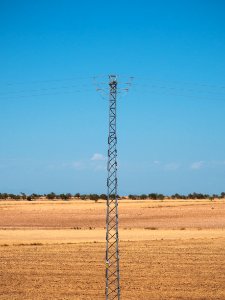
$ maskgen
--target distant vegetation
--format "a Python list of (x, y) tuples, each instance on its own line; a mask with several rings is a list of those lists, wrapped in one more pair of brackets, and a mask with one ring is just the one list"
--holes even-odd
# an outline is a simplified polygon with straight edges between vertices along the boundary
[[(0, 199), (3, 200), (9, 199), (18, 200), (25, 200), (32, 201), (38, 199), (61, 200), (69, 200), (73, 199), (88, 200), (88, 199), (93, 200), (97, 202), (100, 199), (107, 200), (107, 194), (82, 194), (78, 193), (74, 194), (69, 193), (63, 194), (50, 193), (48, 194), (32, 194), (28, 195), (22, 192), (20, 194), (4, 193), (0, 193)], [(220, 193), (219, 195), (215, 194), (209, 195), (210, 194), (194, 193), (186, 195), (178, 194), (178, 193), (168, 196), (162, 194), (154, 193), (137, 195), (121, 196), (118, 195), (118, 198), (121, 199), (142, 200), (150, 199), (154, 200), (175, 199), (207, 199), (212, 200), (216, 198), (220, 198), (221, 199), (225, 198), (225, 192)]]
[(174, 199), (209, 199), (211, 200), (217, 198), (225, 198), (225, 192), (223, 192), (219, 195), (215, 194), (210, 195), (208, 194), (197, 193), (193, 193), (186, 195), (178, 194), (178, 193), (168, 196), (166, 196), (162, 194), (155, 193), (138, 195), (129, 195), (128, 197), (129, 199), (138, 200), (138, 199), (142, 200), (149, 199), (155, 200)]
[(100, 199), (106, 200), (107, 199), (107, 195), (105, 194), (99, 194), (101, 195), (95, 194), (82, 194), (78, 193), (74, 194), (69, 193), (63, 194), (57, 194), (53, 192), (48, 194), (35, 194), (35, 193), (28, 195), (24, 193), (21, 192), (20, 194), (4, 193), (0, 193), (0, 199), (3, 200), (9, 199), (18, 200), (26, 200), (30, 201), (38, 199), (58, 200), (66, 200), (75, 199), (86, 200), (88, 199), (96, 201)]

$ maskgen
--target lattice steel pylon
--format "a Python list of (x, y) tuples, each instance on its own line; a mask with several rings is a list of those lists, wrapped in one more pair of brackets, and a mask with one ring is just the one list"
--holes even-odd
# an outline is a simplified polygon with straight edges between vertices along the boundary
[(117, 143), (116, 126), (117, 86), (117, 77), (114, 75), (109, 75), (109, 125), (108, 148), (108, 163), (107, 167), (108, 171), (107, 187), (108, 191), (107, 205), (106, 228), (106, 291), (105, 289), (106, 300), (120, 299), (120, 283), (119, 260), (119, 247), (118, 224), (118, 207), (117, 184)]

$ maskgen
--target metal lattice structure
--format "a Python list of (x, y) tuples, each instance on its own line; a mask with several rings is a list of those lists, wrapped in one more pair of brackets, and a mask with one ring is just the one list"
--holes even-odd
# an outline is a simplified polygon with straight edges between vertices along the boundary
[(120, 283), (119, 260), (119, 251), (118, 222), (118, 207), (117, 184), (117, 147), (116, 124), (116, 110), (117, 88), (117, 79), (115, 75), (110, 75), (109, 78), (109, 125), (108, 148), (108, 176), (107, 183), (108, 191), (107, 206), (106, 229), (106, 295), (106, 300), (120, 299)]

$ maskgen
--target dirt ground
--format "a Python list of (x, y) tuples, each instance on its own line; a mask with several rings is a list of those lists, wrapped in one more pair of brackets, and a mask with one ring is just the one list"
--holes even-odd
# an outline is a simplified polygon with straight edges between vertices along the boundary
[[(206, 201), (154, 201), (128, 202), (120, 203), (121, 226), (120, 232), (121, 300), (204, 300), (225, 300), (225, 201), (220, 200), (213, 202)], [(66, 300), (104, 300), (105, 274), (105, 234), (104, 225), (105, 203), (83, 202), (28, 202), (0, 201), (0, 300), (43, 300), (47, 299)]]
[[(121, 299), (132, 300), (138, 299), (142, 300), (193, 299), (214, 299), (221, 300), (225, 299), (225, 238), (220, 239), (211, 239), (155, 241), (121, 242)], [(80, 299), (85, 300), (104, 299), (104, 243), (81, 243), (81, 244), (14, 246), (0, 246), (0, 262), (1, 266), (0, 273), (0, 299), (5, 300), (21, 299), (25, 300), (66, 299), (70, 300)]]

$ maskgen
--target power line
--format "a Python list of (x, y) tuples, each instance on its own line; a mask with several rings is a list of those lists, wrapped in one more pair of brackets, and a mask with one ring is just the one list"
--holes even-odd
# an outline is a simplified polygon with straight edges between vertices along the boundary
[[(41, 93), (37, 94), (23, 95), (16, 95), (0, 97), (0, 100), (4, 100), (11, 99), (9, 100), (20, 98), (28, 98), (50, 96), (64, 95), (71, 94), (71, 95), (77, 93), (83, 93), (84, 91), (85, 90), (75, 90), (71, 91), (67, 91), (51, 93)], [(84, 92), (93, 92), (93, 90), (88, 89)]]
[(79, 80), (87, 80), (88, 82), (94, 77), (99, 78), (103, 78), (107, 75), (98, 75), (94, 76), (74, 76), (69, 78), (65, 78), (47, 79), (32, 80), (24, 81), (0, 81), (0, 85), (11, 86), (17, 85), (38, 84), (42, 83), (59, 82), (66, 82), (71, 81), (76, 82)]
[(80, 91), (85, 91), (88, 86), (89, 88), (89, 85), (85, 84), (81, 85), (75, 84), (77, 85), (61, 86), (47, 87), (47, 88), (45, 87), (37, 89), (27, 89), (21, 90), (11, 91), (0, 93), (0, 97), (3, 96), (10, 94), (14, 94), (18, 95), (19, 94), (39, 92), (53, 90), (68, 89), (75, 88), (79, 88)]
[[(108, 87), (105, 81), (106, 75), (99, 75), (97, 76), (91, 76), (83, 77), (79, 76), (65, 79), (52, 79), (18, 82), (7, 82), (8, 86), (0, 92), (0, 100), (5, 99), (26, 98), (30, 98), (42, 96), (60, 95), (67, 94), (87, 92), (90, 91), (90, 80), (93, 80), (94, 86), (104, 100), (108, 97)], [(133, 85), (135, 91), (141, 95), (144, 93), (152, 93), (188, 98), (191, 100), (208, 100), (223, 101), (225, 97), (225, 86), (211, 85), (206, 83), (186, 82), (171, 80), (150, 79), (150, 77), (136, 77), (135, 84), (133, 84), (133, 77), (129, 77), (129, 81), (124, 81), (122, 76), (117, 78), (117, 82), (120, 86), (120, 90), (117, 92), (119, 97), (127, 93), (131, 84)], [(34, 88), (29, 88), (17, 89), (17, 85), (20, 86), (25, 85), (34, 84)], [(50, 84), (49, 83), (61, 83), (62, 85), (47, 86)], [(72, 84), (62, 84), (64, 82), (70, 83), (68, 82), (72, 80)], [(42, 87), (36, 88), (37, 84), (42, 84)]]
[(148, 95), (153, 94), (166, 95), (171, 96), (189, 98), (187, 99), (194, 101), (201, 100), (220, 101), (224, 101), (225, 103), (225, 94), (207, 93), (204, 94), (206, 95), (200, 93), (196, 95), (196, 94), (185, 91), (181, 92), (183, 91), (180, 89), (173, 88), (161, 87), (156, 88), (155, 86), (149, 86), (147, 90), (147, 87), (146, 89), (142, 88), (143, 87), (138, 88), (134, 84), (134, 91), (138, 92), (139, 96), (147, 93)]
[(225, 81), (224, 84), (216, 84), (214, 83), (212, 84), (208, 82), (192, 81), (182, 80), (164, 79), (160, 79), (155, 76), (135, 76), (135, 81), (138, 82), (147, 81), (147, 85), (150, 82), (156, 82), (164, 84), (169, 84), (167, 83), (174, 85), (176, 84), (181, 85), (185, 84), (186, 85), (191, 85), (205, 87), (213, 88), (218, 89), (225, 89)]

